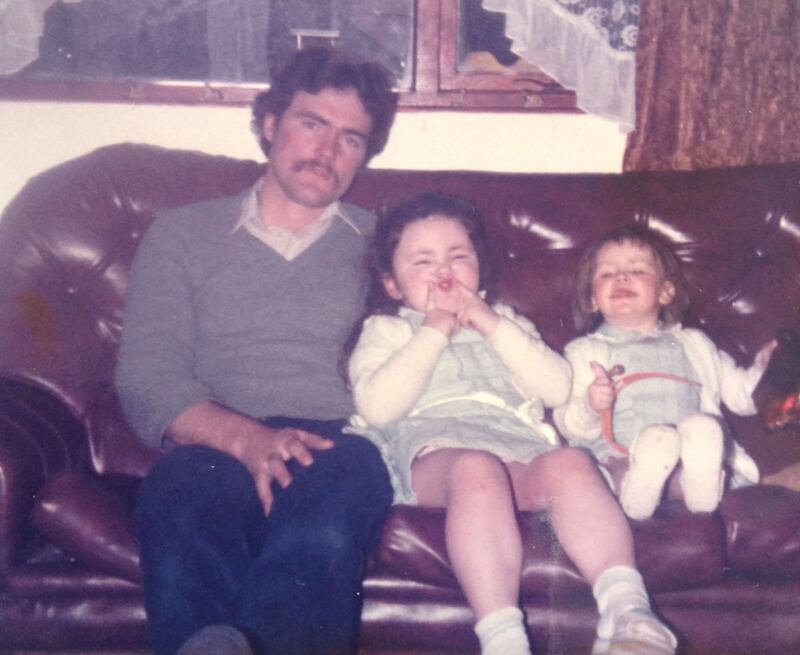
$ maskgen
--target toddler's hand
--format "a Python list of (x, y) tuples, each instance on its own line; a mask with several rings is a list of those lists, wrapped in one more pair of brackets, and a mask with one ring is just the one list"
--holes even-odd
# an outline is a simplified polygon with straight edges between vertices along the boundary
[(778, 340), (773, 339), (762, 347), (755, 356), (754, 363), (759, 367), (765, 370), (769, 362), (774, 351), (778, 345)]
[(430, 282), (427, 287), (427, 297), (423, 325), (437, 329), (449, 338), (459, 329), (459, 323), (455, 311), (450, 311), (442, 307), (439, 301), (439, 291), (436, 283)]
[(614, 400), (615, 392), (614, 382), (610, 374), (598, 362), (592, 361), (590, 365), (595, 376), (594, 380), (589, 386), (587, 390), (587, 397), (588, 403), (592, 410), (599, 414), (612, 406)]
[(464, 300), (464, 304), (458, 315), (458, 319), (462, 327), (476, 330), (485, 337), (489, 336), (496, 328), (500, 319), (497, 313), (479, 296), (474, 292), (461, 284), (457, 283), (460, 292)]

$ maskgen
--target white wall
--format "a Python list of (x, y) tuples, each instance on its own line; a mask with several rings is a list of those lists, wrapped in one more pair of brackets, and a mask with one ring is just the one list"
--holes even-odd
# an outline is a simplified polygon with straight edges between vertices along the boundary
[[(0, 211), (29, 177), (52, 166), (103, 145), (126, 141), (149, 143), (176, 148), (184, 148), (244, 158), (261, 159), (261, 154), (249, 128), (249, 111), (246, 107), (184, 106), (141, 104), (28, 102), (0, 101)], [(625, 140), (613, 123), (581, 114), (403, 111), (398, 116), (387, 149), (373, 161), (372, 167), (434, 170), (457, 169), (522, 172), (620, 172)]]

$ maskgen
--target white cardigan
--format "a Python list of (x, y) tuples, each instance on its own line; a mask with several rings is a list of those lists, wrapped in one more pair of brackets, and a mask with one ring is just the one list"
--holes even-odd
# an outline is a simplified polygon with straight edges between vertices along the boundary
[[(764, 372), (764, 367), (755, 363), (747, 369), (738, 367), (730, 355), (716, 347), (709, 337), (699, 330), (677, 325), (664, 329), (673, 335), (682, 346), (701, 383), (701, 411), (721, 417), (720, 407), (723, 402), (730, 410), (739, 415), (754, 415), (757, 411), (752, 398), (753, 391)], [(594, 360), (607, 369), (615, 364), (610, 359), (610, 346), (612, 338), (597, 332), (574, 340), (566, 345), (565, 354), (573, 373), (570, 401), (554, 410), (554, 420), (560, 431), (570, 442), (581, 441), (592, 441), (601, 437), (600, 417), (588, 404), (587, 389), (595, 378), (589, 363)], [(736, 475), (733, 482), (736, 487), (756, 483), (759, 478), (758, 468), (752, 458), (736, 443), (729, 462)]]
[[(438, 330), (424, 326), (414, 331), (410, 322), (401, 316), (371, 316), (366, 322), (357, 346), (349, 361), (349, 373), (355, 404), (360, 418), (367, 424), (379, 427), (409, 415), (425, 390), (442, 352), (448, 345), (449, 339)], [(569, 393), (569, 366), (562, 356), (548, 347), (541, 339), (534, 325), (505, 305), (497, 304), (492, 308), (501, 316), (498, 326), (486, 339), (512, 373), (514, 385), (528, 401), (524, 411), (537, 422), (543, 421), (544, 407), (553, 407), (566, 401)]]

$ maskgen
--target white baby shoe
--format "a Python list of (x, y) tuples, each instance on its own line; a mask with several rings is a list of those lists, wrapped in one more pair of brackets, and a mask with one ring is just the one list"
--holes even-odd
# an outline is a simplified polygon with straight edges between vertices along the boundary
[(678, 426), (682, 444), (681, 453), (682, 470), (681, 479), (681, 486), (686, 506), (691, 512), (713, 512), (717, 507), (723, 494), (725, 473), (722, 467), (724, 452), (724, 438), (720, 424), (713, 416), (694, 414), (683, 419)]
[(677, 431), (673, 428), (665, 426), (651, 426), (643, 430), (637, 437), (631, 447), (629, 458), (629, 467), (622, 480), (619, 495), (620, 503), (626, 515), (635, 520), (644, 520), (651, 517), (660, 501), (665, 483), (667, 479), (676, 466), (681, 454), (681, 440)]

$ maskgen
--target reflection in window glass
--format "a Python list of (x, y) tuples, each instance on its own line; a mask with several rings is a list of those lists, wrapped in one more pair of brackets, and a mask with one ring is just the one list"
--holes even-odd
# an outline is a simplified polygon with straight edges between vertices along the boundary
[(458, 40), (459, 68), (465, 70), (480, 68), (491, 65), (487, 61), (487, 55), (491, 56), (488, 61), (492, 63), (496, 62), (503, 66), (513, 66), (520, 58), (510, 50), (511, 42), (505, 35), (505, 14), (486, 10), (481, 6), (481, 0), (459, 0), (459, 36)]
[(414, 15), (414, 0), (73, 0), (54, 2), (44, 14), (38, 56), (13, 75), (30, 77), (75, 77), (108, 80), (127, 78), (244, 83), (268, 83), (271, 73), (299, 47), (314, 43), (332, 44), (345, 49), (362, 58), (380, 62), (394, 74), (399, 88), (411, 88)]

